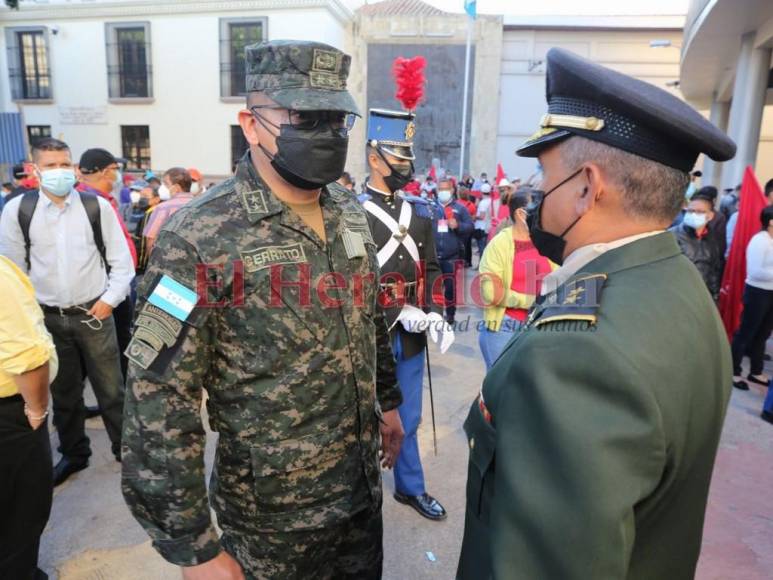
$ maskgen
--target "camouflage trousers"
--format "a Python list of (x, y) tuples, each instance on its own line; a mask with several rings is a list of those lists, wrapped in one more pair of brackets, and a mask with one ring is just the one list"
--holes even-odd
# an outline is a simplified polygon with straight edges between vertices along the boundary
[(376, 510), (367, 509), (356, 514), (349, 520), (331, 527), (319, 530), (267, 533), (246, 535), (242, 531), (228, 526), (228, 522), (220, 522), (223, 533), (221, 541), (226, 551), (239, 562), (248, 580), (280, 579), (285, 580), (346, 580), (377, 580), (381, 578), (383, 558), (383, 528), (381, 507)]

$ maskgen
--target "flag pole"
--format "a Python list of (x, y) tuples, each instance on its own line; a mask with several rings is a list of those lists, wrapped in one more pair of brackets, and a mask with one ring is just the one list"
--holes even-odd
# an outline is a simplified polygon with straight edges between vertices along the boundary
[(473, 16), (468, 16), (468, 26), (467, 37), (463, 94), (462, 128), (461, 133), (461, 142), (460, 167), (458, 176), (460, 181), (464, 173), (464, 169), (466, 144), (466, 130), (468, 110), (469, 77), (470, 67), (470, 60), (472, 36), (474, 21)]

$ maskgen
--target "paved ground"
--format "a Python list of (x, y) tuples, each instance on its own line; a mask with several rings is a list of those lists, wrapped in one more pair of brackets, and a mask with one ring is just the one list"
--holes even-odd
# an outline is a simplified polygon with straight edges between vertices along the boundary
[[(385, 476), (385, 579), (453, 579), (462, 533), (467, 447), (460, 427), (485, 373), (472, 323), (468, 332), (457, 332), (457, 341), (444, 357), (432, 349), (433, 372), (439, 455), (433, 455), (428, 392), (425, 388), (425, 420), (420, 434), (429, 490), (444, 503), (450, 514), (446, 522), (429, 522), (391, 499), (394, 484), (390, 473)], [(753, 389), (747, 393), (733, 392), (710, 496), (703, 548), (698, 575), (699, 580), (760, 580), (773, 577), (773, 502), (769, 501), (773, 480), (773, 426), (759, 420), (764, 389)], [(99, 420), (91, 420), (88, 425), (95, 452), (90, 469), (80, 473), (56, 490), (52, 515), (41, 544), (41, 567), (53, 577), (62, 580), (152, 580), (179, 579), (179, 571), (166, 563), (152, 550), (146, 536), (124, 505), (119, 488), (119, 466), (110, 455), (107, 438)], [(460, 311), (456, 320), (480, 320), (479, 311), (471, 308)], [(207, 459), (211, 462), (213, 447), (210, 443)]]

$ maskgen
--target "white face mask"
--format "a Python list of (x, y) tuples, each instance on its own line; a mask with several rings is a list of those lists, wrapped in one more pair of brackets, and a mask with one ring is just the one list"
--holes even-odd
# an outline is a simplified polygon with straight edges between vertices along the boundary
[(58, 168), (54, 169), (39, 171), (41, 188), (58, 197), (63, 197), (69, 194), (76, 182), (76, 178), (73, 170), (68, 168)]
[(164, 184), (163, 184), (159, 187), (158, 191), (158, 195), (160, 200), (163, 201), (169, 200), (171, 197), (171, 193), (168, 187)]
[(141, 194), (139, 192), (133, 191), (130, 193), (131, 203), (134, 204), (138, 204), (141, 198)]
[(451, 201), (452, 197), (452, 190), (439, 190), (437, 193), (438, 200), (441, 204), (446, 205)]
[(697, 230), (705, 226), (707, 222), (707, 214), (702, 214), (690, 212), (687, 212), (684, 217), (684, 224), (687, 226)]
[(196, 195), (201, 192), (199, 191), (201, 190), (200, 185), (198, 182), (193, 182), (190, 189), (190, 193), (194, 195)]

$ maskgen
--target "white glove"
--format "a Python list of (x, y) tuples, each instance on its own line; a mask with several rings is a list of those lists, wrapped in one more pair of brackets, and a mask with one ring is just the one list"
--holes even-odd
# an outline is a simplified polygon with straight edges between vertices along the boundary
[(427, 314), (420, 309), (414, 306), (406, 304), (401, 311), (396, 320), (395, 325), (398, 321), (402, 324), (406, 331), (413, 333), (422, 333), (427, 330), (428, 318)]
[(428, 329), (429, 335), (433, 342), (439, 345), (440, 350), (442, 355), (446, 352), (454, 342), (455, 338), (452, 326), (446, 322), (440, 314), (433, 312), (426, 316), (428, 324)]

